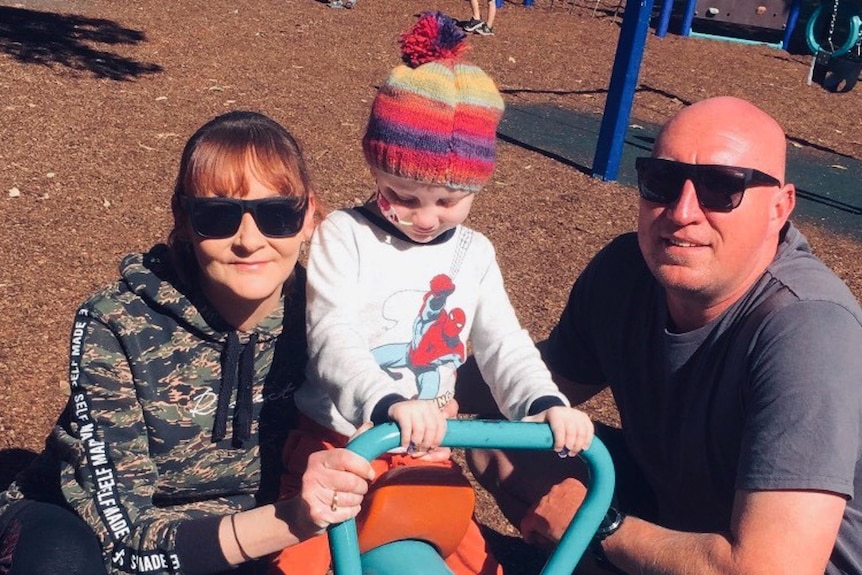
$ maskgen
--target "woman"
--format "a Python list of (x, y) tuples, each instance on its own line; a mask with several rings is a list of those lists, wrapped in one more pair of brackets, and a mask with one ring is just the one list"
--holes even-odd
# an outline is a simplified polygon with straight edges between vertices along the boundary
[(255, 560), (316, 534), (331, 523), (354, 517), (373, 473), (368, 463), (348, 451), (314, 454), (298, 497), (275, 503), (281, 470), (280, 448), (296, 417), (292, 394), (302, 380), (306, 361), (303, 270), (297, 263), (301, 246), (313, 230), (317, 203), (298, 144), (284, 128), (265, 116), (251, 112), (233, 112), (214, 118), (197, 131), (185, 146), (171, 204), (175, 223), (166, 245), (160, 243), (145, 254), (128, 255), (120, 265), (121, 280), (94, 295), (79, 309), (73, 325), (70, 350), (71, 397), (42, 454), (0, 498), (0, 573), (188, 573), (255, 572), (266, 567)]

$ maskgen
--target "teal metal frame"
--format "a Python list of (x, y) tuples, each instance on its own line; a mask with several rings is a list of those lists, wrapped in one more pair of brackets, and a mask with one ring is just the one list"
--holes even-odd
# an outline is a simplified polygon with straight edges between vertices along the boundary
[[(585, 499), (573, 520), (566, 530), (559, 544), (543, 568), (541, 575), (570, 575), (585, 551), (611, 503), (615, 481), (613, 462), (605, 446), (598, 438), (594, 438), (590, 447), (578, 455), (586, 462), (589, 473), (589, 485)], [(541, 423), (475, 420), (449, 420), (442, 445), (455, 448), (518, 449), (550, 450), (553, 446), (553, 438), (549, 425)], [(334, 575), (363, 575), (355, 519), (328, 528)], [(371, 428), (350, 442), (347, 448), (370, 460), (397, 447), (400, 443), (400, 432), (396, 424), (389, 423)], [(433, 566), (422, 561), (424, 573), (434, 575)], [(420, 543), (427, 548), (431, 548), (429, 544)], [(440, 564), (445, 567), (441, 557)]]

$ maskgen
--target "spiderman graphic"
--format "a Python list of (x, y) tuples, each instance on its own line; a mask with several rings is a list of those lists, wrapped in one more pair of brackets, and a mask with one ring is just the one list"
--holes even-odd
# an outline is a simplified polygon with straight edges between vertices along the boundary
[(441, 274), (432, 278), (428, 291), (424, 294), (419, 312), (413, 323), (413, 337), (410, 342), (387, 344), (374, 348), (372, 352), (378, 364), (385, 371), (394, 379), (400, 379), (404, 376), (395, 369), (406, 368), (415, 375), (418, 392), (418, 399), (436, 399), (440, 390), (441, 375), (439, 367), (449, 364), (454, 371), (465, 361), (465, 346), (459, 337), (466, 323), (466, 316), (461, 307), (446, 311), (447, 298), (455, 291), (455, 286), (449, 275)]

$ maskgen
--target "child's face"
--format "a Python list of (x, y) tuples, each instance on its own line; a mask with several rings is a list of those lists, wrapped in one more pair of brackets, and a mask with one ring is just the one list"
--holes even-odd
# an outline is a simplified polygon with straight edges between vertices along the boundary
[[(461, 190), (452, 190), (447, 187), (420, 183), (388, 174), (374, 168), (373, 172), (377, 181), (378, 193), (383, 201), (378, 200), (378, 207), (383, 215), (411, 239), (419, 243), (426, 243), (464, 222), (469, 214), (475, 194)], [(389, 203), (388, 210), (383, 207)]]

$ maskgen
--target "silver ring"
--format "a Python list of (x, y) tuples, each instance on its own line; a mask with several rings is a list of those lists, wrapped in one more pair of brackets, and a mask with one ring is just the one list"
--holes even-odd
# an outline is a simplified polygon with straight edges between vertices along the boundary
[(336, 512), (338, 509), (338, 496), (339, 494), (337, 490), (334, 490), (333, 494), (333, 498), (331, 503), (330, 508), (332, 512)]

